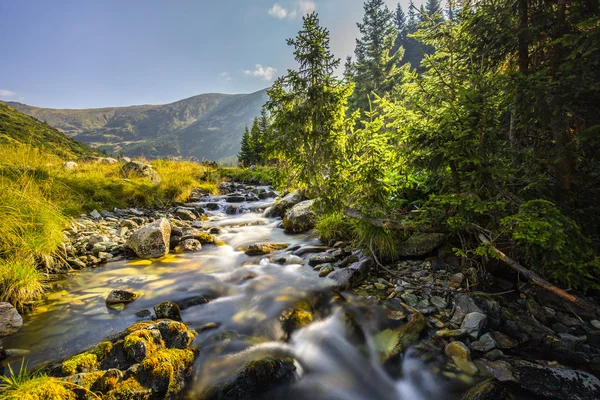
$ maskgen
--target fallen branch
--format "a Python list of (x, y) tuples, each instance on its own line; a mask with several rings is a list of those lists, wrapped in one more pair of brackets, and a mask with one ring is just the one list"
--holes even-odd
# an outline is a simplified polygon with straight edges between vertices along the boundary
[(501, 260), (505, 262), (510, 267), (521, 274), (531, 282), (556, 295), (562, 299), (584, 310), (590, 311), (597, 316), (600, 316), (600, 309), (595, 304), (571, 294), (561, 289), (542, 278), (534, 272), (522, 266), (515, 260), (511, 258), (495, 247), (493, 245), (483, 234), (479, 234), (479, 238), (481, 242), (490, 246), (490, 250), (499, 256)]

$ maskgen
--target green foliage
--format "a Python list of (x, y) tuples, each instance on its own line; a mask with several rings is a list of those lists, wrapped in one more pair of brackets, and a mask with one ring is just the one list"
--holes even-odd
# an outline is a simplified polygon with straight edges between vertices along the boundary
[(332, 240), (339, 241), (352, 241), (354, 238), (354, 229), (353, 222), (341, 212), (335, 212), (324, 215), (320, 218), (316, 226), (320, 240), (326, 243)]
[(590, 240), (583, 235), (579, 226), (571, 219), (563, 215), (554, 203), (544, 200), (532, 200), (520, 206), (517, 214), (503, 218), (500, 223), (507, 231), (507, 235), (521, 248), (528, 265), (551, 278), (568, 286), (582, 289), (599, 288), (598, 279), (600, 275), (600, 264), (592, 249)]
[(391, 96), (395, 87), (401, 78), (402, 70), (398, 69), (398, 64), (403, 55), (403, 50), (394, 46), (399, 33), (394, 25), (394, 17), (392, 13), (387, 7), (383, 0), (368, 0), (364, 5), (364, 15), (363, 22), (357, 25), (362, 36), (358, 39), (355, 52), (356, 62), (352, 67), (352, 73), (356, 86), (351, 101), (353, 109), (359, 109), (363, 112), (370, 111), (370, 98), (375, 94), (379, 96)]
[(288, 40), (288, 44), (294, 47), (295, 58), (299, 65), (299, 70), (290, 70), (287, 75), (277, 79), (268, 93), (270, 98), (267, 105), (273, 119), (270, 143), (274, 143), (273, 156), (283, 160), (278, 167), (284, 171), (290, 183), (300, 186), (310, 186), (314, 192), (319, 193), (326, 179), (336, 171), (336, 159), (340, 154), (340, 146), (344, 139), (346, 124), (345, 118), (347, 100), (352, 91), (352, 85), (345, 84), (333, 76), (340, 60), (335, 58), (330, 51), (328, 30), (320, 26), (317, 14), (313, 13), (303, 18), (303, 27), (296, 38)]
[(272, 184), (275, 171), (273, 167), (261, 166), (263, 167), (257, 167), (253, 169), (232, 167), (222, 167), (217, 170), (221, 178), (225, 178), (237, 182), (242, 182), (250, 184), (265, 185)]

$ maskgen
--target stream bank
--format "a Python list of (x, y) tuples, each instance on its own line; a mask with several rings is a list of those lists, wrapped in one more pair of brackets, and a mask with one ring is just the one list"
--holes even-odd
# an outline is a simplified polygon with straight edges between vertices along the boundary
[[(597, 374), (599, 357), (597, 320), (576, 317), (560, 303), (526, 285), (488, 276), (489, 294), (471, 293), (474, 276), (444, 249), (444, 241), (435, 236), (413, 241), (413, 255), (396, 264), (377, 269), (375, 261), (346, 242), (321, 243), (309, 233), (285, 234), (280, 216), (303, 198), (293, 193), (268, 210), (275, 200), (271, 189), (232, 183), (223, 186), (223, 196), (199, 197), (196, 202), (165, 210), (114, 210), (109, 214), (82, 217), (79, 223), (86, 227), (68, 234), (76, 258), (87, 263), (82, 270), (57, 282), (57, 290), (26, 321), (22, 330), (6, 339), (13, 364), (25, 353), (33, 364), (46, 362), (49, 375), (85, 388), (73, 395), (84, 399), (90, 389), (106, 398), (169, 398), (181, 392), (192, 398), (282, 398), (422, 398), (441, 397), (474, 399), (495, 398), (598, 398), (600, 384), (592, 374), (560, 367), (564, 365)], [(176, 252), (156, 260), (138, 260), (124, 245), (137, 229), (164, 218), (170, 221), (169, 247)], [(141, 294), (134, 301), (107, 306), (105, 299), (113, 290), (128, 290)], [(148, 383), (157, 379), (149, 365), (161, 365), (159, 387)], [(95, 259), (113, 261), (99, 269), (86, 266)], [(189, 240), (203, 243), (186, 252), (181, 244)], [(308, 210), (292, 219), (310, 223)], [(170, 332), (185, 336), (175, 344), (167, 337)], [(187, 326), (159, 318), (183, 319)], [(163, 312), (165, 302), (174, 312)]]

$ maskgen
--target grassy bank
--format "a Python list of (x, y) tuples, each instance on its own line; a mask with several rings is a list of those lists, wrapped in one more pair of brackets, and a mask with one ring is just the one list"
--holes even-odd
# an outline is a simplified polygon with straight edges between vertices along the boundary
[(217, 192), (218, 175), (215, 169), (191, 162), (157, 160), (150, 162), (161, 178), (161, 184), (154, 186), (144, 178), (129, 177), (125, 179), (120, 172), (122, 164), (82, 163), (75, 170), (69, 171), (62, 166), (65, 160), (56, 155), (27, 145), (0, 144), (0, 154), (4, 154), (0, 162), (0, 214), (3, 222), (0, 226), (0, 301), (7, 301), (19, 307), (41, 296), (45, 290), (43, 266), (53, 259), (63, 239), (62, 230), (69, 224), (69, 219), (89, 211), (128, 207), (167, 206), (176, 202), (187, 200), (193, 189), (202, 188), (213, 193)]
[(218, 170), (219, 174), (222, 178), (234, 181), (257, 185), (269, 185), (273, 183), (274, 169), (273, 167), (260, 166), (253, 169), (248, 168), (228, 167), (220, 167)]

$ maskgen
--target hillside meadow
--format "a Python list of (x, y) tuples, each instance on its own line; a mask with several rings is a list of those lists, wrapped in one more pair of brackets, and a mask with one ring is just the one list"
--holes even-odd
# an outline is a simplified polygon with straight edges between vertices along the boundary
[(56, 261), (57, 251), (63, 240), (62, 230), (69, 225), (70, 219), (93, 210), (134, 207), (167, 206), (187, 200), (193, 189), (199, 188), (211, 193), (217, 193), (218, 172), (215, 168), (191, 162), (159, 160), (149, 162), (162, 179), (159, 185), (153, 185), (144, 178), (124, 176), (121, 171), (123, 163), (109, 164), (79, 161), (76, 169), (68, 170), (63, 167), (64, 159), (57, 155), (32, 146), (14, 144), (0, 144), (0, 154), (4, 154), (0, 162), (0, 213), (4, 222), (0, 225), (0, 301), (7, 301), (22, 309), (29, 301), (39, 298), (45, 291), (45, 267)]

